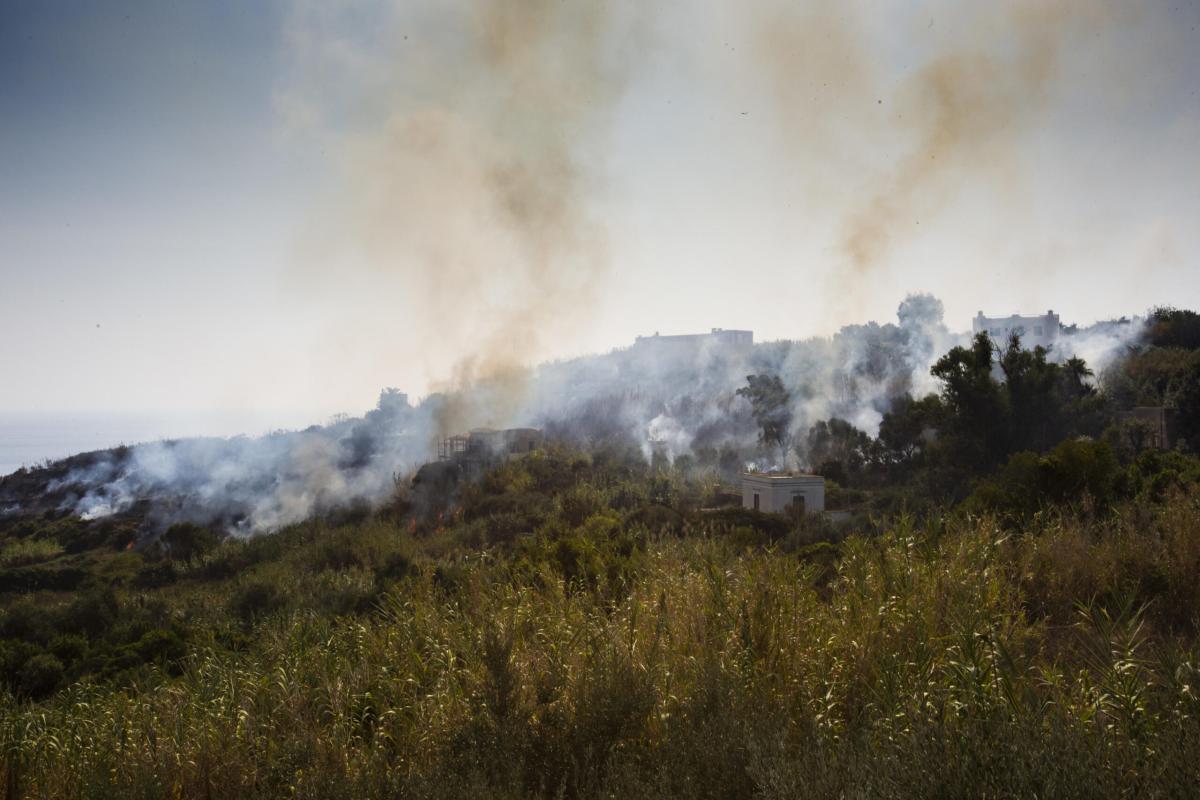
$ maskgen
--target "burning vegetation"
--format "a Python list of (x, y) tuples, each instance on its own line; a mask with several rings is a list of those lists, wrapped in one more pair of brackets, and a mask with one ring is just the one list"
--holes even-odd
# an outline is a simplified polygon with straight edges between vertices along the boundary
[[(892, 321), (845, 325), (829, 337), (758, 342), (750, 329), (645, 336), (603, 355), (544, 360), (596, 313), (613, 263), (603, 152), (636, 67), (657, 56), (662, 24), (693, 13), (635, 3), (480, 0), (392, 6), (388, 21), (430, 13), (421, 42), (384, 23), (362, 40), (327, 33), (358, 6), (296, 3), (289, 34), (305, 77), (277, 93), (302, 130), (333, 150), (341, 188), (306, 237), (293, 282), (340, 311), (355, 336), (365, 295), (383, 297), (411, 335), (376, 337), (389, 360), (436, 377), (423, 399), (387, 387), (365, 415), (263, 436), (157, 441), (83, 454), (0, 478), (0, 779), (7, 797), (403, 798), (1193, 797), (1200, 774), (1200, 314), (1172, 307), (1079, 329), (1056, 316), (976, 316), (967, 334), (929, 293), (905, 296)], [(891, 21), (854, 2), (818, 5), (766, 0), (718, 21), (749, 45), (712, 91), (752, 99), (767, 124), (742, 144), (768, 142), (777, 226), (819, 218), (833, 233), (828, 262), (812, 280), (819, 313), (843, 323), (861, 295), (845, 287), (875, 283), (919, 229), (948, 228), (950, 205), (985, 195), (997, 237), (1026, 219), (1020, 151), (1036, 131), (1077, 46), (1138, 16), (1111, 0), (973, 4), (880, 47)], [(332, 65), (369, 85), (355, 94)]]
[[(465, 434), (446, 429), (447, 407), (484, 409), (494, 396), (491, 384), (430, 396), (415, 404), (395, 388), (382, 391), (377, 407), (362, 417), (264, 437), (166, 441), (75, 456), (45, 469), (23, 471), (0, 482), (0, 513), (12, 516), (47, 513), (76, 515), (86, 521), (123, 518), (150, 539), (175, 523), (195, 523), (236, 535), (270, 532), (312, 516), (381, 507), (415, 482), (414, 503), (426, 507), (432, 485), (441, 506), (461, 477), (476, 480), (494, 455), (536, 448), (544, 438), (591, 450), (601, 447), (633, 448), (652, 463), (676, 463), (732, 481), (742, 469), (819, 469), (841, 483), (885, 486), (917, 462), (951, 446), (953, 430), (977, 430), (984, 421), (956, 422), (975, 402), (987, 406), (986, 425), (997, 437), (969, 467), (983, 470), (1020, 448), (1044, 449), (1071, 433), (1099, 436), (1108, 424), (1132, 420), (1130, 408), (1168, 406), (1172, 438), (1194, 437), (1173, 422), (1189, 405), (1185, 359), (1170, 368), (1180, 377), (1147, 378), (1144, 372), (1173, 349), (1152, 343), (1187, 325), (1163, 310), (1144, 321), (1063, 330), (1048, 354), (991, 339), (982, 342), (948, 331), (937, 299), (919, 294), (901, 303), (896, 323), (848, 326), (830, 339), (753, 343), (737, 331), (690, 337), (645, 337), (631, 348), (532, 368), (523, 403), (494, 412), (491, 421), (526, 426), (497, 433), (481, 428)], [(945, 483), (939, 491), (960, 496), (965, 486)], [(962, 381), (988, 397), (967, 397)], [(1077, 351), (1096, 356), (1087, 362), (1069, 356)], [(1112, 392), (1096, 394), (1097, 382)]]
[[(316, 505), (269, 536), (236, 536), (238, 517), (208, 514), (197, 524), (212, 474), (176, 495), (169, 480), (261, 446), (288, 466), (313, 452), (348, 485), (437, 428), (438, 397), (414, 405), (392, 389), (365, 418), (265, 440), (181, 442), (84, 455), (0, 480), (0, 536), (0, 679), (9, 700), (0, 706), (0, 773), (16, 795), (86, 797), (103, 787), (115, 795), (314, 796), (634, 796), (1059, 795), (1066, 786), (1084, 796), (1185, 796), (1200, 776), (1200, 711), (1190, 688), (1200, 670), (1200, 460), (1189, 451), (1200, 415), (1200, 315), (1165, 308), (1152, 313), (1139, 341), (1101, 370), (980, 335), (931, 359), (935, 393), (914, 396), (910, 361), (930, 357), (912, 309), (935, 307), (920, 297), (903, 306), (899, 325), (856, 327), (827, 342), (761, 344), (732, 353), (699, 338), (693, 363), (658, 364), (642, 347), (538, 370), (538, 382), (575, 377), (581, 403), (538, 428), (480, 429), (424, 442), (419, 470), (392, 478), (384, 500)], [(855, 353), (854, 368), (836, 372), (843, 396), (816, 403), (811, 385), (763, 368), (828, 353)], [(99, 474), (162, 492), (85, 520), (78, 502), (114, 498), (72, 476)], [(760, 473), (736, 491), (748, 462), (785, 458), (816, 464), (821, 477)], [(314, 475), (266, 472), (231, 498), (316, 485)], [(1174, 449), (1138, 432), (1151, 403), (1175, 410)], [(805, 416), (840, 402), (880, 414), (871, 433), (840, 417)], [(635, 381), (639, 390), (585, 394), (589, 374)], [(895, 385), (907, 392), (880, 408), (862, 402)], [(644, 388), (647, 368), (669, 369), (670, 382)]]

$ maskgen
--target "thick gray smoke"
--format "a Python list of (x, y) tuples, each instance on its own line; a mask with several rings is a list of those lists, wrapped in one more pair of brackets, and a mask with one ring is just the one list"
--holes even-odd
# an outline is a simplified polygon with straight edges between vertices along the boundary
[[(550, 437), (589, 447), (612, 445), (639, 448), (647, 459), (689, 457), (702, 466), (735, 470), (749, 464), (770, 468), (807, 466), (802, 446), (812, 424), (837, 416), (873, 435), (895, 398), (936, 391), (929, 367), (951, 347), (969, 341), (968, 333), (952, 333), (944, 324), (942, 303), (931, 295), (911, 295), (899, 305), (896, 322), (848, 325), (831, 337), (737, 345), (713, 335), (684, 342), (648, 337), (626, 349), (542, 365), (532, 370), (526, 402), (503, 416), (506, 425), (543, 427)], [(145, 506), (146, 518), (156, 528), (183, 520), (218, 526), (239, 535), (268, 532), (320, 513), (354, 505), (373, 506), (387, 500), (415, 469), (435, 458), (446, 403), (484, 408), (494, 401), (490, 384), (461, 388), (456, 396), (434, 395), (413, 406), (399, 390), (384, 390), (377, 407), (363, 417), (260, 438), (194, 439), (145, 444), (98, 454), (51, 483), (46, 494), (60, 498), (60, 507), (90, 520)], [(751, 374), (778, 375), (789, 396), (790, 428), (783, 446), (763, 447), (749, 401), (737, 393)], [(1086, 356), (1098, 371), (1141, 334), (1138, 320), (1067, 329), (1052, 357)]]

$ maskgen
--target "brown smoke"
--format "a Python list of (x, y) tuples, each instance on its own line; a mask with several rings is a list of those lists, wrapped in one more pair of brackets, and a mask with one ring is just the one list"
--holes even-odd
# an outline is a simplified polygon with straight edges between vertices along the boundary
[[(622, 88), (625, 66), (615, 58), (614, 42), (627, 22), (605, 3), (565, 3), (560, 0), (489, 1), (434, 8), (451, 35), (425, 46), (416, 41), (399, 48), (394, 64), (402, 83), (379, 122), (353, 141), (348, 159), (350, 194), (344, 207), (345, 223), (364, 260), (392, 281), (402, 296), (406, 327), (418, 336), (429, 336), (427, 354), (448, 359), (433, 369), (446, 377), (434, 388), (448, 393), (441, 424), (443, 434), (482, 424), (505, 424), (521, 406), (530, 363), (544, 354), (547, 344), (569, 333), (596, 304), (591, 300), (607, 265), (605, 234), (591, 209), (599, 177), (595, 153)], [(456, 392), (467, 385), (479, 390), (472, 402)]]
[[(817, 5), (803, 12), (777, 6), (760, 17), (757, 53), (770, 80), (786, 144), (803, 170), (803, 179), (825, 197), (852, 194), (841, 220), (839, 246), (847, 270), (837, 270), (837, 280), (856, 279), (881, 266), (897, 241), (931, 223), (957, 190), (981, 182), (1004, 193), (1018, 177), (1017, 142), (1037, 120), (1052, 84), (1061, 50), (1072, 35), (1106, 21), (1113, 15), (1099, 4), (1057, 0), (1029, 0), (1003, 4), (950, 4), (940, 17), (927, 8), (912, 14), (911, 49), (925, 56), (899, 83), (891, 83), (877, 47), (871, 43), (867, 22), (875, 7), (855, 4)], [(837, 187), (839, 169), (847, 176), (869, 174), (864, 186)], [(951, 41), (930, 33), (935, 25), (952, 26)], [(872, 153), (890, 153), (883, 163), (871, 163)]]

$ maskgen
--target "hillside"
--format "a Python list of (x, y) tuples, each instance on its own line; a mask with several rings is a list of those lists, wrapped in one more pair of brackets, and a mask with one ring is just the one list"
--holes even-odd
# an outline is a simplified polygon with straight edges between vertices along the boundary
[[(1191, 453), (1196, 343), (1174, 341), (1169, 323), (1094, 380), (1082, 361), (1049, 362), (1044, 351), (989, 347), (986, 338), (947, 351), (931, 368), (939, 393), (896, 399), (873, 437), (837, 416), (811, 425), (802, 441), (788, 438), (789, 388), (768, 373), (750, 377), (739, 393), (763, 454), (803, 449), (829, 479), (828, 502), (851, 512), (849, 522), (762, 514), (739, 507), (739, 457), (702, 449), (676, 457), (618, 436), (592, 441), (552, 434), (544, 447), (495, 465), (475, 481), (453, 476), (432, 495), (419, 479), (396, 479), (385, 502), (336, 504), (266, 535), (245, 537), (224, 517), (205, 525), (171, 518), (176, 496), (151, 496), (89, 519), (77, 513), (78, 475), (125, 465), (129, 449), (84, 455), (0, 480), (6, 512), (0, 519), (0, 765), (9, 796), (54, 797), (502, 797), (1187, 796), (1200, 778), (1200, 459)], [(1175, 448), (1161, 449), (1132, 407), (1170, 407)]]
[(408, 517), (403, 501), (361, 518), (313, 520), (264, 537), (220, 542), (197, 528), (174, 528), (159, 547), (125, 551), (114, 530), (100, 546), (71, 555), (71, 538), (94, 530), (63, 519), (25, 538), (69, 544), (39, 568), (83, 572), (76, 586), (10, 597), (0, 630), (9, 695), (2, 723), (8, 781), (32, 796), (153, 796), (274, 797), (399, 796), (796, 796), (972, 794), (1163, 797), (1195, 785), (1200, 719), (1195, 692), (1200, 596), (1200, 489), (1172, 489), (1163, 502), (1046, 508), (1027, 526), (959, 513), (863, 520), (850, 530), (715, 507), (716, 485), (648, 467), (636, 453), (549, 449), (499, 467), (464, 493), (460, 507), (443, 520)]

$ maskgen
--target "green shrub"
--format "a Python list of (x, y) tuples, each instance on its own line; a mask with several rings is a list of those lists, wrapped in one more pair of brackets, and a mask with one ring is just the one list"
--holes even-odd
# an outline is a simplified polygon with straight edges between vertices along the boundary
[(57, 636), (49, 643), (48, 650), (67, 666), (82, 660), (88, 652), (88, 644), (85, 638), (77, 634), (62, 634)]
[(979, 512), (992, 511), (1017, 519), (1027, 519), (1040, 510), (1050, 505), (1077, 504), (1087, 499), (1097, 509), (1108, 510), (1117, 498), (1121, 471), (1114, 453), (1106, 442), (1083, 439), (1063, 441), (1045, 456), (1027, 452), (1014, 454), (995, 476), (981, 483), (965, 503), (967, 509)]
[(45, 697), (54, 691), (63, 679), (64, 671), (62, 662), (52, 654), (46, 653), (38, 653), (27, 660), (20, 670), (18, 685), (21, 692), (30, 697), (37, 698)]
[(58, 624), (62, 631), (82, 634), (91, 639), (97, 638), (107, 631), (117, 620), (120, 610), (118, 598), (112, 588), (97, 588), (80, 595), (63, 610)]
[(169, 557), (175, 560), (189, 561), (210, 552), (218, 546), (222, 538), (221, 534), (209, 528), (192, 523), (179, 523), (171, 526), (162, 534), (161, 541), (166, 547)]
[(697, 520), (713, 529), (731, 531), (740, 527), (750, 528), (764, 535), (771, 541), (777, 541), (783, 539), (789, 531), (791, 523), (781, 516), (739, 507), (718, 509), (702, 513)]
[(682, 535), (684, 528), (684, 516), (672, 507), (656, 504), (646, 504), (638, 507), (626, 516), (626, 524), (635, 527), (639, 527), (651, 533), (666, 535)]
[(417, 574), (418, 570), (417, 564), (410, 553), (403, 551), (391, 553), (376, 573), (379, 577), (390, 580), (401, 580), (412, 575)]
[(145, 632), (134, 645), (142, 662), (173, 666), (187, 654), (187, 647), (185, 639), (173, 630), (156, 629)]
[(249, 623), (260, 617), (267, 615), (281, 608), (286, 602), (285, 594), (272, 582), (255, 580), (246, 583), (239, 588), (230, 600), (229, 609), (232, 614), (245, 623)]
[(63, 547), (58, 542), (41, 539), (25, 539), (6, 542), (0, 552), (0, 566), (8, 567), (19, 566), (47, 561), (57, 557), (63, 553)]
[[(1117, 486), (1105, 514), (1069, 499), (1028, 517), (1015, 536), (990, 514), (901, 514), (844, 530), (740, 510), (697, 512), (704, 489), (674, 482), (671, 505), (652, 505), (650, 491), (623, 510), (605, 504), (572, 523), (556, 507), (581, 484), (607, 497), (646, 466), (553, 452), (531, 474), (522, 463), (488, 491), (525, 496), (537, 480), (560, 481), (533, 536), (510, 537), (529, 502), (471, 500), (482, 513), (449, 518), (438, 536), (408, 538), (406, 520), (374, 518), (337, 529), (322, 521), (293, 525), (273, 536), (221, 544), (208, 555), (177, 565), (179, 579), (161, 588), (130, 588), (126, 554), (95, 554), (90, 579), (117, 589), (11, 599), (0, 621), (0, 740), (0, 780), (14, 796), (53, 797), (765, 797), (1188, 797), (1200, 778), (1200, 649), (1200, 488), (1181, 480), (1162, 486), (1162, 495)], [(1165, 455), (1140, 465), (1143, 480), (1187, 465)], [(1065, 456), (1050, 466), (1069, 476), (1089, 471)]]
[(40, 591), (71, 591), (77, 589), (90, 577), (88, 571), (72, 566), (33, 565), (22, 567), (4, 569), (0, 568), (0, 593), (20, 593)]
[(579, 484), (564, 492), (559, 498), (562, 518), (571, 526), (579, 526), (587, 519), (607, 507), (604, 495), (598, 490), (588, 484)]

